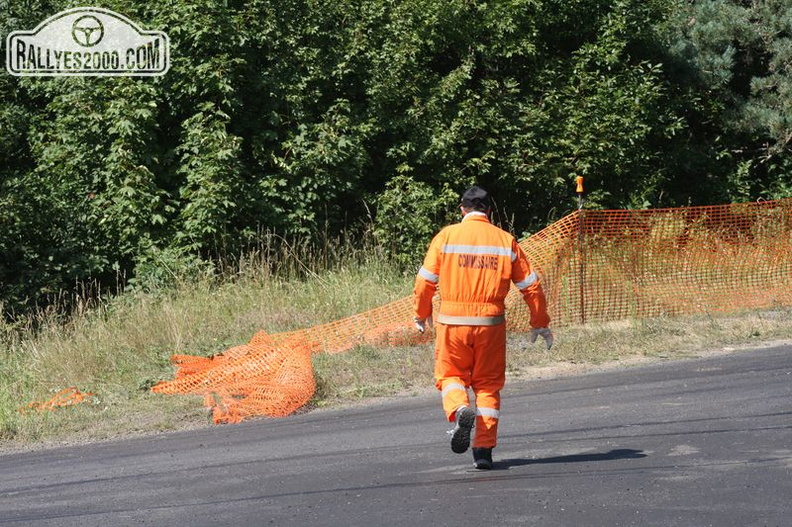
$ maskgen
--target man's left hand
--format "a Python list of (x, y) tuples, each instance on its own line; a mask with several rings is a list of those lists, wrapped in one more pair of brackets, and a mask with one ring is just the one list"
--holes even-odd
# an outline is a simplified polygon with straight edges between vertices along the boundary
[(542, 328), (535, 328), (531, 330), (530, 341), (532, 343), (536, 342), (537, 337), (541, 336), (545, 341), (547, 349), (548, 351), (552, 346), (554, 341), (554, 337), (552, 332), (549, 328), (546, 327)]

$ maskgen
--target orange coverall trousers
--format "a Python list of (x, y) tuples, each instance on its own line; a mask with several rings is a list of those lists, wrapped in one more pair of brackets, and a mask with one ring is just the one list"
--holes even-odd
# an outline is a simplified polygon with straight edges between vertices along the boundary
[(448, 325), (436, 323), (435, 373), (436, 387), (441, 390), (444, 410), (449, 421), (454, 422), (456, 410), (461, 406), (470, 406), (467, 388), (472, 387), (475, 396), (476, 410), (476, 425), (472, 446), (489, 448), (496, 447), (500, 405), (500, 391), (505, 383), (506, 353), (506, 332), (505, 323), (489, 326)]

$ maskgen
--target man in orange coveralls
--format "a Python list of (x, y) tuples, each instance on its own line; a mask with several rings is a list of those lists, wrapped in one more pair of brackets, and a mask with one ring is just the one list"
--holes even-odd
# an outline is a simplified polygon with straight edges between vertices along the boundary
[[(441, 301), (436, 321), (435, 379), (442, 396), (443, 407), (449, 422), (456, 422), (451, 435), (451, 448), (454, 453), (464, 453), (470, 445), (471, 432), (475, 423), (476, 433), (473, 442), (474, 466), (479, 469), (492, 469), (492, 449), (496, 446), (500, 404), (500, 392), (505, 382), (506, 355), (505, 300), (512, 281), (521, 292), (530, 310), (531, 342), (541, 335), (549, 349), (553, 343), (545, 297), (539, 279), (513, 236), (489, 223), (490, 201), (488, 192), (475, 185), (463, 194), (461, 202), (462, 221), (441, 230), (433, 239), (415, 281), (414, 296), (414, 321), (417, 329), (422, 332), (431, 325), (432, 298), (440, 285)], [(474, 388), (476, 410), (471, 409), (467, 389)]]

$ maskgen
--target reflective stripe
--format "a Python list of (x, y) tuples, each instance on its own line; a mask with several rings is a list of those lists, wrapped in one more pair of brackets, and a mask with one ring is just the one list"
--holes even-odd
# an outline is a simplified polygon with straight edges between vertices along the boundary
[(519, 289), (522, 290), (526, 288), (535, 283), (539, 279), (536, 273), (532, 271), (525, 279), (519, 282), (515, 282), (515, 286)]
[(466, 388), (462, 385), (458, 383), (449, 383), (443, 388), (442, 392), (442, 396), (444, 397), (451, 391), (457, 390), (461, 390), (466, 392)]
[(490, 326), (498, 325), (505, 322), (505, 315), (476, 317), (477, 316), (456, 316), (452, 315), (438, 314), (436, 320), (440, 323), (450, 325)]
[(509, 256), (512, 261), (516, 260), (517, 255), (511, 249), (506, 247), (492, 246), (462, 245), (447, 244), (442, 247), (442, 252), (446, 254), (469, 254), (484, 255), (505, 256)]
[(499, 410), (491, 408), (481, 407), (477, 407), (476, 414), (483, 417), (490, 417), (495, 419), (499, 419)]
[(417, 274), (428, 281), (433, 283), (437, 283), (439, 279), (438, 275), (432, 273), (428, 270), (423, 267), (421, 267)]

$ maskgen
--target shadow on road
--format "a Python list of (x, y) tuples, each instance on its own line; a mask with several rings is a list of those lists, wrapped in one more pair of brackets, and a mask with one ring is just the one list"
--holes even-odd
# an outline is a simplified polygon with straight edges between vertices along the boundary
[(647, 457), (641, 450), (627, 449), (615, 449), (605, 453), (577, 454), (534, 459), (505, 459), (496, 461), (493, 465), (493, 469), (507, 469), (519, 466), (543, 464), (572, 463), (606, 461), (611, 461), (623, 459), (637, 459)]

